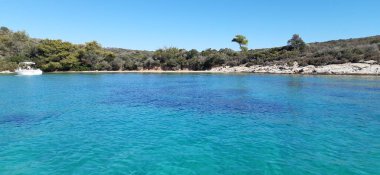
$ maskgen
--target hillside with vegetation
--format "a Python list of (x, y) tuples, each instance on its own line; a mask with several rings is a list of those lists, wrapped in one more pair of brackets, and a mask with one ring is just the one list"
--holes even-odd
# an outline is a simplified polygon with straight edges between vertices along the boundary
[(213, 67), (226, 66), (275, 65), (273, 64), (282, 65), (286, 64), (290, 65), (297, 61), (301, 66), (312, 65), (318, 66), (322, 65), (346, 63), (350, 62), (354, 63), (369, 60), (374, 60), (380, 63), (380, 36), (375, 36), (363, 38), (332, 41), (306, 44), (299, 35), (295, 35), (282, 47), (248, 50), (248, 39), (241, 35), (237, 35), (232, 41), (240, 45), (241, 50), (237, 51), (227, 48), (218, 50), (212, 49), (208, 49), (200, 51), (194, 49), (190, 50), (175, 48), (165, 48), (154, 51), (149, 51), (131, 50), (115, 48), (104, 48), (98, 43), (94, 41), (83, 44), (73, 44), (62, 40), (40, 39), (30, 38), (27, 33), (22, 31), (13, 31), (5, 27), (0, 27), (0, 71), (7, 70), (14, 70), (17, 66), (19, 62), (28, 61), (32, 61), (36, 63), (38, 67), (47, 72), (58, 71), (81, 71), (102, 70), (106, 71), (129, 70), (186, 70), (207, 70)]

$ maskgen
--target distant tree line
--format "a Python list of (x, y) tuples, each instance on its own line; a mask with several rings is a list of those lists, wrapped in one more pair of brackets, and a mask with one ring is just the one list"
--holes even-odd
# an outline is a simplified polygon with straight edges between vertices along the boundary
[(335, 64), (351, 62), (358, 62), (362, 60), (374, 60), (380, 62), (380, 36), (369, 37), (358, 39), (340, 40), (327, 42), (306, 44), (299, 35), (294, 34), (284, 47), (248, 50), (248, 39), (242, 35), (237, 35), (231, 40), (240, 46), (241, 51), (235, 51), (228, 48), (216, 50), (214, 49), (208, 49), (200, 51), (194, 49), (190, 50), (181, 49), (173, 47), (159, 49), (155, 51), (144, 51), (113, 48), (104, 48), (98, 43), (94, 41), (83, 44), (74, 44), (60, 40), (40, 39), (30, 38), (25, 32), (19, 31), (15, 32), (5, 27), (0, 27), (0, 70), (14, 70), (17, 66), (19, 62), (28, 61), (36, 62), (37, 66), (43, 70), (48, 72), (55, 71), (76, 71), (99, 70), (139, 70), (143, 69), (182, 70), (186, 69), (191, 70), (205, 70), (220, 66), (236, 66), (243, 65), (247, 66), (256, 65), (291, 64), (296, 61), (301, 65), (317, 65)]

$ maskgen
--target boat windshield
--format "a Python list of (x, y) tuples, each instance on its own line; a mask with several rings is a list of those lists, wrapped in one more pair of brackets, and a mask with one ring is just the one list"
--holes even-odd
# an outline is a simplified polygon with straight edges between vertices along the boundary
[(34, 67), (35, 63), (31, 62), (21, 62), (19, 65), (19, 69), (30, 70), (34, 69)]

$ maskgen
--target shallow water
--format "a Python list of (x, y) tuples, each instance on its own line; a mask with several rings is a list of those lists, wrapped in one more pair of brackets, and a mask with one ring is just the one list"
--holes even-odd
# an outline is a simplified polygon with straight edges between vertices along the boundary
[(0, 174), (203, 174), (285, 174), (289, 175), (320, 174), (380, 174), (380, 77), (348, 76), (307, 76), (240, 74), (231, 75), (217, 74), (46, 74), (42, 76), (29, 77), (15, 76), (0, 76)]

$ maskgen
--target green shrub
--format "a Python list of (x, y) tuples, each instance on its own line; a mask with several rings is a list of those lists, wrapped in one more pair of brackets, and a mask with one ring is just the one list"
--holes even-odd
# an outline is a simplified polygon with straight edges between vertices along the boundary
[(41, 69), (46, 72), (50, 72), (57, 71), (62, 69), (62, 65), (58, 62), (50, 62), (41, 66)]

